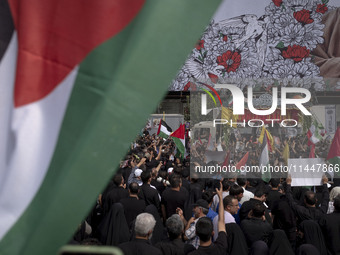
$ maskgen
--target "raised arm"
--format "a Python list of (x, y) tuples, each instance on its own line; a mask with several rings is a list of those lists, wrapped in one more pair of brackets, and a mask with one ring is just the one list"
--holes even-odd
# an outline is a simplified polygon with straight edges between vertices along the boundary
[(226, 232), (225, 222), (224, 215), (223, 197), (222, 195), (223, 191), (223, 187), (221, 182), (220, 184), (220, 188), (215, 190), (219, 198), (219, 202), (218, 219), (218, 232)]
[(286, 184), (287, 184), (285, 192), (286, 192), (286, 196), (289, 204), (295, 212), (297, 209), (298, 205), (294, 200), (291, 189), (291, 184), (292, 180), (291, 175), (287, 175), (289, 176), (286, 179)]
[(320, 209), (322, 212), (322, 213), (326, 214), (328, 209), (329, 201), (329, 193), (327, 185), (328, 181), (328, 177), (327, 179), (326, 175), (323, 175), (322, 180), (323, 187), (322, 196), (322, 202), (320, 208)]

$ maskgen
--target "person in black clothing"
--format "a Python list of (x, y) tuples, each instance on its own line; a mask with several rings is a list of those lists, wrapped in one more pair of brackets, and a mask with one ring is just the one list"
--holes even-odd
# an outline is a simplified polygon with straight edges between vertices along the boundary
[(202, 198), (202, 194), (203, 188), (196, 178), (191, 178), (191, 182), (189, 192), (190, 190), (190, 202), (192, 203), (196, 203), (196, 201)]
[[(240, 214), (239, 212), (241, 222), (248, 217), (249, 212), (253, 209), (256, 204), (260, 204), (264, 205), (264, 203), (266, 200), (266, 195), (264, 191), (265, 190), (260, 187), (258, 187), (254, 194), (254, 198), (251, 198), (250, 200), (243, 203), (240, 210)], [(266, 221), (270, 224), (272, 224), (272, 222), (271, 217), (267, 208), (265, 208), (265, 217)]]
[(189, 198), (189, 195), (185, 188), (181, 189), (181, 180), (180, 176), (174, 175), (173, 174), (170, 178), (170, 183), (171, 187), (166, 189), (162, 194), (162, 198), (161, 201), (163, 220), (165, 221), (167, 218), (176, 213), (176, 209), (178, 208), (182, 209), (185, 214), (186, 210), (185, 206), (186, 202)]
[(306, 244), (310, 244), (316, 247), (320, 253), (320, 255), (327, 255), (327, 251), (324, 239), (322, 232), (318, 223), (312, 220), (304, 220), (299, 226), (298, 230), (299, 229), (298, 233), (301, 242)]
[(151, 172), (147, 170), (147, 171), (142, 172), (141, 177), (143, 184), (141, 187), (141, 189), (143, 193), (143, 198), (147, 206), (152, 204), (156, 206), (157, 210), (160, 211), (160, 200), (158, 192), (155, 187), (151, 187), (150, 182), (151, 184)]
[(226, 226), (228, 245), (228, 254), (231, 255), (248, 255), (248, 246), (244, 235), (242, 230), (241, 229), (238, 224), (234, 223), (227, 223)]
[(191, 183), (189, 179), (190, 173), (190, 168), (185, 167), (184, 169), (183, 167), (182, 176), (182, 186), (187, 189), (188, 192), (190, 192), (190, 183)]
[(326, 246), (327, 246), (329, 253), (333, 255), (338, 254), (340, 254), (340, 195), (338, 195), (338, 196), (334, 198), (334, 212), (330, 214), (324, 215), (319, 222), (319, 224), (322, 230), (325, 237)]
[(300, 205), (294, 201), (291, 190), (291, 183), (292, 181), (291, 176), (288, 176), (286, 180), (287, 185), (286, 188), (286, 195), (290, 206), (293, 210), (297, 218), (298, 225), (305, 220), (312, 220), (319, 221), (323, 215), (327, 213), (329, 198), (329, 194), (327, 186), (328, 179), (325, 175), (322, 177), (323, 189), (323, 200), (320, 207), (316, 209), (316, 200), (315, 193), (311, 191), (307, 191), (304, 196), (305, 206)]
[(295, 215), (292, 209), (289, 205), (288, 201), (285, 194), (282, 194), (279, 200), (278, 201), (274, 201), (271, 212), (273, 216), (273, 228), (276, 229), (281, 229), (285, 232), (288, 239), (291, 244), (292, 247), (295, 251), (296, 233), (296, 220)]
[(129, 185), (129, 197), (121, 199), (120, 202), (123, 205), (124, 209), (124, 213), (128, 227), (131, 228), (131, 224), (134, 219), (141, 213), (144, 212), (145, 208), (146, 208), (145, 201), (138, 198), (139, 186), (136, 182), (134, 182)]
[(99, 225), (97, 231), (97, 237), (100, 242), (104, 245), (109, 245), (113, 246), (125, 242), (129, 240), (129, 231), (124, 214), (124, 210), (122, 204), (118, 203), (115, 203)]
[(160, 162), (160, 165), (156, 168), (157, 167), (152, 168), (151, 175), (151, 180), (150, 185), (154, 186), (157, 190), (160, 195), (161, 195), (164, 190), (165, 190), (166, 186), (163, 182), (159, 181), (157, 181), (158, 174), (161, 172), (160, 169), (162, 165), (162, 162)]
[(154, 218), (151, 214), (147, 213), (142, 213), (137, 216), (135, 223), (135, 239), (131, 241), (123, 243), (118, 246), (123, 252), (124, 254), (133, 255), (162, 255), (162, 252), (158, 248), (154, 247), (149, 243), (149, 239), (151, 239), (152, 235), (156, 222)]
[(273, 204), (275, 201), (279, 200), (282, 194), (282, 193), (279, 192), (279, 189), (280, 179), (274, 178), (270, 179), (271, 189), (268, 194), (266, 198), (266, 204), (268, 205), (268, 209), (271, 210), (272, 210)]
[(150, 240), (149, 239), (150, 244), (154, 245), (163, 240), (166, 238), (165, 229), (163, 225), (163, 222), (160, 216), (158, 211), (154, 205), (147, 205), (144, 212), (148, 213), (152, 215), (156, 221), (155, 228), (154, 226), (153, 234)]
[(192, 245), (188, 244), (185, 244), (182, 240), (182, 233), (183, 235), (184, 226), (183, 222), (178, 214), (174, 214), (168, 218), (166, 222), (166, 226), (169, 240), (164, 241), (156, 244), (155, 247), (159, 248), (162, 251), (163, 255), (183, 255), (195, 249)]
[(241, 222), (241, 228), (246, 238), (249, 248), (256, 241), (262, 240), (263, 241), (267, 243), (268, 243), (270, 235), (272, 234), (273, 230), (271, 226), (265, 219), (265, 209), (266, 209), (263, 203), (256, 203), (253, 208), (249, 214), (249, 218), (245, 219)]
[(104, 215), (108, 213), (110, 210), (111, 206), (115, 203), (120, 202), (121, 199), (129, 196), (129, 194), (128, 190), (125, 189), (124, 184), (124, 179), (122, 175), (120, 174), (119, 174), (115, 176), (113, 180), (115, 185), (107, 194), (103, 202), (103, 207)]
[[(190, 252), (189, 255), (219, 255), (223, 255), (227, 254), (227, 250), (228, 246), (224, 216), (224, 209), (220, 205), (218, 215), (219, 219), (218, 220), (218, 231), (219, 231), (217, 239), (212, 243), (213, 229), (213, 225), (210, 219), (206, 217), (200, 218), (196, 224), (196, 234), (200, 240), (200, 245), (197, 250)], [(219, 203), (221, 204), (223, 203), (222, 192), (222, 183), (220, 189), (216, 189), (219, 199)]]

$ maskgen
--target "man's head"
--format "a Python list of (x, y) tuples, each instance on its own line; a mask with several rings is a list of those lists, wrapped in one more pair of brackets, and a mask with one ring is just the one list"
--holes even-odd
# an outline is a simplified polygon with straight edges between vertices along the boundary
[(263, 188), (259, 187), (261, 188), (258, 188), (256, 189), (254, 194), (254, 198), (263, 202), (267, 201), (266, 200), (266, 194)]
[(270, 181), (271, 187), (274, 188), (278, 188), (278, 187), (280, 183), (280, 179), (278, 178), (272, 178)]
[(141, 175), (143, 171), (142, 169), (136, 169), (134, 173), (135, 178), (140, 179), (141, 179)]
[(203, 199), (208, 202), (209, 206), (212, 204), (214, 195), (213, 191), (209, 190), (205, 191), (202, 195), (202, 199)]
[(222, 182), (222, 187), (223, 191), (228, 191), (230, 187), (230, 183), (229, 183), (228, 179), (224, 178)]
[(156, 223), (156, 221), (152, 215), (148, 213), (141, 213), (136, 217), (135, 224), (135, 228), (136, 238), (145, 238), (150, 239), (152, 235), (152, 233)]
[(230, 195), (235, 197), (239, 202), (242, 199), (244, 191), (242, 187), (236, 184), (235, 184), (231, 186), (229, 192)]
[(246, 178), (242, 177), (238, 177), (237, 180), (238, 185), (242, 187), (246, 186), (247, 180)]
[(193, 203), (193, 211), (195, 218), (199, 218), (204, 216), (208, 214), (209, 210), (209, 206), (208, 202), (203, 199), (198, 199), (194, 205)]
[(315, 194), (313, 191), (306, 191), (304, 195), (304, 200), (306, 205), (309, 206), (315, 206), (315, 205), (317, 201)]
[(133, 183), (130, 183), (129, 187), (129, 191), (130, 195), (137, 195), (139, 191), (139, 185), (135, 182), (131, 182)]
[(199, 219), (196, 224), (196, 234), (202, 242), (207, 242), (210, 240), (213, 233), (213, 225), (211, 220), (207, 217), (203, 217)]
[(265, 207), (263, 203), (256, 203), (253, 208), (252, 211), (253, 217), (258, 218), (262, 218), (260, 217), (264, 216), (266, 207)]
[(122, 175), (120, 174), (116, 174), (113, 178), (113, 183), (118, 187), (124, 184), (124, 179)]
[(179, 215), (178, 214), (174, 214), (166, 220), (166, 226), (169, 237), (172, 240), (179, 238), (180, 238), (181, 234), (183, 233), (184, 225)]
[(151, 181), (151, 173), (148, 169), (147, 171), (143, 171), (141, 174), (141, 179), (143, 183), (144, 184), (149, 183), (147, 182)]
[(180, 188), (182, 184), (182, 180), (181, 180), (180, 176), (176, 175), (172, 175), (170, 178), (170, 182), (171, 188)]
[(233, 196), (229, 195), (223, 199), (223, 202), (224, 210), (228, 212), (233, 215), (237, 214), (238, 209), (239, 211), (239, 206), (238, 199)]

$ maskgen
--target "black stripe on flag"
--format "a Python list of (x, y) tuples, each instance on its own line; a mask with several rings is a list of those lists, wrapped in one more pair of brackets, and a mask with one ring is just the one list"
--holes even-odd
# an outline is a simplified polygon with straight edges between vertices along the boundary
[(168, 125), (164, 120), (161, 120), (161, 124), (165, 127), (166, 127), (166, 129), (170, 132), (172, 132), (172, 128), (169, 126)]
[(12, 18), (9, 5), (7, 0), (0, 0), (0, 63), (6, 51), (12, 36), (14, 29), (13, 19)]

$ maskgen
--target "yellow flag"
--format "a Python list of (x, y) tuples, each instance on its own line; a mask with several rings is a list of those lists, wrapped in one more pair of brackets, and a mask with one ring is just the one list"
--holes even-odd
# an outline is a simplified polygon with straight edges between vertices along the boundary
[(261, 135), (260, 133), (259, 141), (262, 145), (263, 141), (265, 132), (266, 133), (268, 141), (269, 144), (271, 148), (270, 149), (272, 152), (274, 149), (274, 140), (273, 138), (267, 129), (263, 126), (262, 125)]
[(233, 127), (237, 127), (237, 124), (236, 124), (238, 117), (238, 115), (233, 115), (232, 110), (232, 109), (224, 107), (223, 105), (222, 108), (221, 119), (225, 119), (229, 121), (228, 122), (229, 124), (231, 119), (233, 122), (232, 128)]
[(288, 159), (290, 155), (288, 142), (287, 142), (284, 148), (283, 155), (283, 159), (285, 160), (285, 164), (288, 165)]

